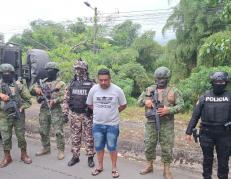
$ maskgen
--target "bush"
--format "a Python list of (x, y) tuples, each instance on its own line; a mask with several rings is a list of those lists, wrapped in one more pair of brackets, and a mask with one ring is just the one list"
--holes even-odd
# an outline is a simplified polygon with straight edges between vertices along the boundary
[[(210, 67), (210, 68), (203, 66), (202, 66), (194, 69), (191, 74), (190, 77), (182, 81), (177, 85), (178, 89), (182, 92), (185, 103), (185, 110), (187, 111), (192, 110), (192, 109), (199, 97), (201, 95), (207, 90), (211, 88), (210, 80), (209, 79), (209, 75), (216, 71), (225, 71), (231, 74), (231, 68), (227, 66)], [(229, 84), (227, 88), (227, 89), (231, 90), (231, 85)]]
[(215, 34), (212, 35), (205, 40), (204, 44), (200, 47), (199, 52), (199, 56), (198, 65), (204, 65), (209, 67), (220, 66), (230, 65), (231, 63), (231, 47), (230, 49), (231, 43), (231, 31), (225, 31), (223, 32), (219, 32)]

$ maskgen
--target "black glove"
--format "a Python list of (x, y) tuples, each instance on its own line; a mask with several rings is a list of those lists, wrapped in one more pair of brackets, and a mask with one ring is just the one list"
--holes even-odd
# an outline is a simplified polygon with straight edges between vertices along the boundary
[(64, 114), (64, 122), (67, 123), (68, 123), (69, 119), (68, 120), (68, 115)]

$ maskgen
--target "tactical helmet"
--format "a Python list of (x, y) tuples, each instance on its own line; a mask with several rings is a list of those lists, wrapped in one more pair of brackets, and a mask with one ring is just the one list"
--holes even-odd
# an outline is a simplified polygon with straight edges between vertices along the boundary
[(79, 60), (78, 58), (73, 66), (75, 68), (81, 68), (85, 70), (88, 70), (88, 66), (87, 63), (80, 58)]
[(4, 63), (5, 64), (1, 64), (0, 67), (0, 73), (10, 73), (15, 72), (15, 71), (14, 67), (10, 64)]
[(46, 70), (50, 69), (54, 69), (59, 70), (58, 64), (55, 62), (48, 62), (45, 66), (45, 67)]
[(218, 81), (222, 81), (229, 82), (229, 76), (227, 72), (223, 72), (219, 71), (221, 72), (214, 72), (214, 73), (210, 75), (210, 78), (211, 82)]
[(162, 67), (157, 68), (154, 73), (154, 77), (157, 78), (170, 78), (171, 76), (171, 71), (166, 67), (162, 66)]

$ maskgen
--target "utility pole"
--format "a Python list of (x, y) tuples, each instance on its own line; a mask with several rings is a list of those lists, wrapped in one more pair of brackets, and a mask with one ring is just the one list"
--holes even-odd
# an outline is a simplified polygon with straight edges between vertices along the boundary
[(95, 55), (97, 51), (96, 41), (97, 35), (97, 9), (95, 6), (94, 11), (94, 36), (93, 47), (93, 51)]
[(93, 10), (94, 10), (94, 27), (93, 42), (93, 51), (95, 55), (97, 51), (96, 38), (97, 40), (97, 31), (98, 25), (97, 24), (98, 14), (97, 7), (92, 8), (90, 4), (89, 3), (85, 1), (84, 4)]
[(0, 44), (4, 44), (4, 34), (0, 32)]

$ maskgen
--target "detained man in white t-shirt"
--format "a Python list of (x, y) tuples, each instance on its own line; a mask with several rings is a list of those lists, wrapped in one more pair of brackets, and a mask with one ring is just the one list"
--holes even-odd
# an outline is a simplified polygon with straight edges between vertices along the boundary
[(89, 107), (93, 109), (93, 134), (95, 149), (97, 153), (98, 162), (98, 166), (94, 170), (92, 173), (93, 177), (97, 175), (103, 171), (103, 166), (104, 150), (106, 144), (107, 148), (110, 154), (112, 165), (112, 178), (119, 178), (119, 173), (116, 165), (117, 161), (117, 139), (119, 135), (119, 113), (126, 108), (127, 102), (123, 90), (119, 87), (111, 82), (110, 71), (106, 69), (102, 69), (98, 71), (98, 84), (94, 85), (89, 92), (86, 103), (87, 103)]

